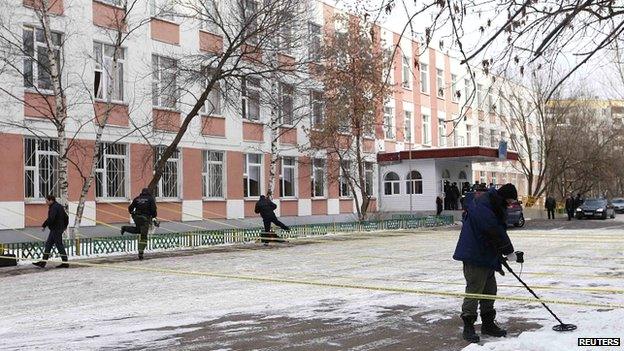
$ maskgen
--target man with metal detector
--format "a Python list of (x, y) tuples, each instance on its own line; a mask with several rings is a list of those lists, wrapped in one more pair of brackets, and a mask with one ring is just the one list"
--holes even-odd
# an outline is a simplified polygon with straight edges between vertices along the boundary
[[(508, 204), (517, 199), (517, 190), (513, 184), (508, 183), (496, 190), (492, 188), (476, 197), (466, 198), (466, 205), (467, 209), (453, 259), (463, 262), (463, 271), (466, 282), (465, 293), (470, 294), (476, 294), (497, 295), (497, 285), (494, 272), (498, 272), (504, 275), (501, 264), (501, 257), (506, 255), (508, 260), (513, 261), (517, 260), (517, 256), (522, 260), (522, 254), (516, 254), (507, 232), (506, 217), (506, 209)], [(470, 342), (478, 342), (480, 339), (473, 326), (477, 319), (477, 307), (480, 307), (482, 324), (481, 329), (482, 334), (498, 337), (505, 337), (508, 332), (496, 325), (495, 320), (496, 313), (493, 299), (483, 299), (465, 298), (462, 307), (461, 317), (464, 323), (463, 338)]]
[[(277, 235), (271, 232), (271, 224), (273, 223), (286, 231), (290, 231), (290, 228), (277, 219), (274, 211), (278, 206), (270, 200), (270, 192), (267, 196), (261, 195), (255, 206), (255, 213), (259, 213), (263, 219), (264, 231), (262, 237), (266, 237), (273, 238), (273, 241), (279, 242), (283, 242), (285, 240), (277, 240)], [(268, 240), (262, 240), (263, 243), (268, 244)]]
[(157, 208), (155, 200), (148, 188), (144, 188), (139, 196), (133, 199), (133, 202), (129, 205), (128, 209), (136, 226), (121, 226), (121, 232), (122, 236), (126, 232), (134, 234), (140, 234), (138, 246), (138, 256), (139, 260), (143, 260), (144, 251), (147, 245), (147, 238), (150, 225), (157, 215)]

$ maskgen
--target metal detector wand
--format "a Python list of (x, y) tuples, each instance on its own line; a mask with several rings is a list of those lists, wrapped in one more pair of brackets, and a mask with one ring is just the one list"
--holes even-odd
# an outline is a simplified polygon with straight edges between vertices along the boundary
[(577, 329), (577, 326), (573, 324), (568, 324), (564, 323), (539, 297), (511, 268), (508, 264), (506, 257), (501, 260), (502, 265), (530, 292), (546, 309), (560, 324), (553, 326), (553, 330), (560, 332), (565, 331), (572, 331)]

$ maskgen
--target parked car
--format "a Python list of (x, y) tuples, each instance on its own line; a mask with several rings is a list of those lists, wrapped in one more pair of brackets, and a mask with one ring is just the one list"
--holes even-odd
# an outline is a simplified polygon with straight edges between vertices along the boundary
[(523, 214), (522, 201), (515, 201), (508, 205), (507, 210), (507, 224), (512, 225), (516, 227), (524, 227), (525, 221)]
[(593, 218), (597, 217), (605, 220), (608, 217), (615, 218), (615, 212), (614, 207), (611, 202), (606, 199), (602, 199), (586, 199), (581, 206), (576, 209), (576, 219)]
[[(525, 220), (523, 214), (522, 201), (515, 201), (507, 206), (507, 226), (523, 227), (525, 224)], [(466, 193), (464, 199), (463, 204), (466, 204), (463, 208), (462, 218), (464, 218), (466, 214), (467, 210), (467, 204), (471, 201), (485, 193), (485, 191), (475, 191)]]
[(612, 200), (612, 204), (614, 207), (614, 211), (617, 213), (624, 213), (624, 198), (616, 198)]

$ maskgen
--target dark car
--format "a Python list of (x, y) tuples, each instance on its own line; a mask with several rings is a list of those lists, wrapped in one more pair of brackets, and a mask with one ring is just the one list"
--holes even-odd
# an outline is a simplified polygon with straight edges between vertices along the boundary
[(591, 218), (598, 218), (605, 219), (608, 217), (615, 218), (615, 214), (614, 207), (611, 202), (606, 199), (586, 199), (581, 206), (576, 209), (576, 219)]
[(624, 213), (624, 198), (616, 198), (612, 200), (612, 204), (616, 213)]
[[(523, 227), (525, 224), (525, 220), (523, 215), (522, 202), (520, 201), (515, 201), (507, 206), (507, 226)], [(462, 204), (466, 204), (471, 201), (487, 192), (484, 191), (474, 191), (466, 193), (464, 198)], [(464, 210), (461, 218), (465, 217), (467, 210), (467, 205), (465, 206), (463, 205)]]
[(512, 225), (516, 227), (524, 227), (525, 221), (523, 214), (522, 201), (515, 201), (508, 205), (507, 210), (507, 224)]

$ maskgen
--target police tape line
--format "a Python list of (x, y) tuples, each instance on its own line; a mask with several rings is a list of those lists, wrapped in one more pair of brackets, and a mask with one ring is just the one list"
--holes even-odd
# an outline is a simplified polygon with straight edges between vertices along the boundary
[[(558, 299), (541, 298), (541, 302), (533, 298), (507, 295), (497, 295), (466, 293), (409, 288), (376, 286), (356, 284), (333, 283), (318, 281), (301, 280), (288, 278), (282, 278), (255, 276), (250, 276), (197, 271), (190, 271), (159, 268), (139, 267), (127, 265), (100, 263), (77, 262), (73, 260), (66, 262), (70, 265), (100, 268), (106, 268), (114, 270), (148, 272), (176, 275), (189, 276), (197, 276), (255, 282), (276, 283), (313, 286), (346, 289), (352, 289), (385, 292), (415, 294), (419, 295), (464, 298), (486, 300), (497, 300), (523, 302), (538, 304), (542, 302), (553, 304), (588, 307), (617, 309), (624, 308), (624, 304), (618, 303), (606, 303), (586, 302)], [(0, 256), (0, 258), (14, 259), (13, 257), (7, 256)], [(50, 259), (43, 262), (55, 262)], [(36, 261), (34, 260), (24, 260), (27, 261)]]

